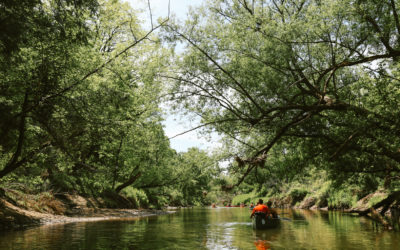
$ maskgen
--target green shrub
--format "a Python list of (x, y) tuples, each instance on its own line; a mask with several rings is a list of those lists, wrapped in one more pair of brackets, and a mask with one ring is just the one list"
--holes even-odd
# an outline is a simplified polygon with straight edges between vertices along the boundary
[[(259, 199), (262, 199), (264, 204), (266, 204), (269, 199), (269, 197), (263, 196), (254, 196), (250, 197), (250, 198), (246, 204), (250, 205), (248, 204), (253, 203), (255, 206), (258, 203)], [(234, 202), (233, 204), (235, 204)]]
[(301, 201), (305, 198), (308, 193), (308, 191), (304, 189), (300, 188), (295, 188), (290, 191), (289, 195), (292, 199), (292, 205), (296, 204), (296, 203)]
[(251, 203), (252, 198), (253, 200), (254, 194), (252, 193), (248, 193), (250, 194), (241, 194), (234, 197), (233, 197), (232, 201), (232, 205), (240, 205), (242, 203), (247, 204)]
[(202, 205), (211, 205), (213, 203), (217, 203), (218, 201), (218, 196), (216, 192), (214, 191), (212, 191), (207, 194), (207, 195), (204, 199), (204, 204)]
[(331, 190), (327, 199), (328, 201), (328, 205), (330, 208), (339, 209), (346, 209), (354, 206), (357, 202), (357, 196), (352, 194), (349, 190), (345, 189), (340, 189), (342, 190)]
[(320, 207), (324, 207), (328, 206), (328, 202), (329, 192), (331, 187), (331, 183), (330, 181), (326, 181), (321, 183), (319, 189), (314, 192), (313, 195), (317, 200), (316, 205)]
[(150, 196), (151, 199), (149, 203), (149, 208), (154, 209), (162, 209), (167, 203), (168, 205), (168, 201), (167, 197), (163, 196)]
[(172, 206), (187, 206), (188, 202), (184, 197), (184, 194), (180, 191), (176, 190), (172, 189), (174, 190), (170, 190), (169, 195), (169, 202), (166, 198), (165, 202)]
[(142, 190), (131, 187), (128, 187), (124, 189), (122, 193), (128, 198), (133, 201), (136, 205), (137, 207), (146, 208), (147, 208), (149, 204), (149, 200), (145, 192)]
[(264, 184), (257, 193), (257, 196), (261, 196), (262, 197), (266, 196), (269, 191), (270, 191), (272, 190), (268, 189)]

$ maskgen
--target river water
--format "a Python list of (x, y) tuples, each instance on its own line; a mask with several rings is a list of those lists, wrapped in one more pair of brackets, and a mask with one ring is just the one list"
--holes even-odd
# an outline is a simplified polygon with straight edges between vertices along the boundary
[(251, 211), (247, 208), (192, 208), (190, 209), (182, 209), (173, 214), (135, 219), (126, 219), (95, 222), (85, 222), (44, 226), (21, 231), (9, 232), (0, 232), (0, 249), (152, 249), (278, 249), (389, 249), (400, 249), (400, 233), (387, 231), (377, 228), (370, 220), (336, 212), (313, 211), (303, 210), (278, 210), (282, 217), (280, 228), (259, 231), (253, 230), (249, 216)]

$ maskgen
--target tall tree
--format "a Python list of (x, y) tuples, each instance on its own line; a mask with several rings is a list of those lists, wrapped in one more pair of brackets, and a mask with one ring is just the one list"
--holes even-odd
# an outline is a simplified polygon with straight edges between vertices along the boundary
[[(27, 164), (32, 164), (36, 161), (46, 162), (53, 168), (55, 162), (39, 159), (55, 153), (60, 159), (62, 172), (67, 173), (66, 169), (76, 169), (86, 168), (86, 172), (94, 169), (93, 164), (105, 155), (118, 152), (119, 143), (126, 134), (131, 133), (131, 128), (151, 120), (157, 112), (158, 98), (151, 93), (161, 87), (153, 80), (155, 71), (163, 65), (162, 60), (156, 59), (160, 52), (156, 39), (151, 35), (162, 23), (147, 30), (141, 28), (136, 13), (130, 9), (129, 4), (116, 1), (100, 1), (100, 5), (93, 9), (91, 5), (74, 1), (47, 1), (37, 3), (32, 15), (33, 20), (26, 35), (30, 38), (23, 41), (9, 58), (2, 57), (1, 71), (2, 79), (1, 85), (2, 95), (0, 110), (4, 118), (1, 122), (0, 131), (2, 138), (0, 178)], [(113, 155), (108, 157), (118, 162)]]
[[(85, 22), (87, 15), (95, 12), (97, 5), (96, 1), (79, 2), (71, 1), (24, 1), (20, 4), (12, 1), (6, 1), (0, 5), (5, 10), (2, 14), (2, 26), (5, 30), (1, 37), (0, 81), (1, 97), (0, 110), (2, 118), (0, 123), (1, 145), (1, 157), (5, 162), (0, 171), (0, 178), (6, 175), (30, 161), (41, 151), (50, 145), (49, 139), (38, 126), (38, 119), (47, 119), (53, 111), (54, 102), (43, 102), (49, 96), (60, 90), (68, 79), (67, 75), (72, 72), (79, 75), (79, 70), (72, 58), (85, 46), (90, 33)], [(28, 129), (33, 133), (27, 133)], [(10, 26), (15, 24), (15, 28)]]
[(400, 125), (398, 104), (395, 100), (399, 97), (398, 60), (400, 54), (399, 37), (398, 1), (338, 1), (334, 0), (324, 1), (305, 0), (301, 1), (230, 0), (226, 1), (212, 1), (201, 11), (194, 13), (184, 27), (169, 25), (169, 31), (187, 46), (175, 70), (165, 77), (176, 83), (172, 91), (174, 98), (180, 99), (183, 107), (194, 111), (201, 116), (203, 124), (244, 145), (239, 151), (234, 151), (238, 163), (235, 171), (242, 174), (237, 183), (241, 183), (248, 174), (265, 165), (268, 155), (283, 142), (288, 149), (301, 145), (304, 153), (317, 158), (323, 164), (336, 171), (364, 172), (391, 175), (400, 171), (400, 142), (398, 138)]

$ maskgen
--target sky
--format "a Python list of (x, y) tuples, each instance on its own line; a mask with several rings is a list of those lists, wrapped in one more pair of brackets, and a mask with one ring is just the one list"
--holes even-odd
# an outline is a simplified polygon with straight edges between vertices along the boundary
[[(170, 0), (170, 11), (175, 14), (178, 19), (183, 20), (186, 18), (188, 11), (191, 6), (195, 7), (200, 5), (206, 1), (204, 0)], [(168, 6), (169, 0), (150, 0), (150, 4), (152, 11), (153, 21), (156, 21), (158, 17), (168, 17)], [(150, 14), (147, 12), (148, 4), (148, 0), (125, 0), (135, 9), (146, 9), (146, 14)]]
[[(189, 8), (189, 6), (197, 6), (202, 5), (200, 4), (204, 2), (204, 0), (170, 0), (170, 8), (171, 12), (175, 13), (179, 19), (183, 19), (185, 18)], [(152, 8), (153, 15), (158, 17), (161, 16), (167, 16), (168, 12), (168, 0), (150, 0), (150, 4)], [(128, 0), (133, 8), (144, 6), (147, 6), (147, 0)]]
[[(197, 147), (206, 150), (211, 150), (219, 146), (220, 146), (219, 137), (215, 134), (211, 135), (211, 141), (202, 136), (196, 131), (193, 131), (170, 139), (170, 143), (172, 148), (179, 152), (184, 152), (191, 147)], [(165, 127), (165, 133), (169, 138), (189, 130), (199, 125), (199, 121), (189, 121), (188, 117), (181, 114), (170, 114), (166, 116), (166, 121), (163, 123)], [(170, 11), (180, 20), (185, 20), (190, 6), (196, 7), (200, 5), (206, 0), (170, 0)], [(168, 0), (150, 0), (153, 18), (153, 23), (159, 17), (167, 17), (168, 13)], [(134, 9), (140, 8), (147, 8), (147, 0), (128, 0), (128, 1)], [(146, 10), (145, 15), (149, 14)]]

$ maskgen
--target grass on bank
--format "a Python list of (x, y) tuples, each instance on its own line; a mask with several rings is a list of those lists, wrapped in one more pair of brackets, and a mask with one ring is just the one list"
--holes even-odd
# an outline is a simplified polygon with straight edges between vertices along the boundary
[[(348, 209), (357, 205), (357, 201), (361, 199), (365, 194), (359, 190), (360, 189), (353, 185), (342, 185), (339, 187), (328, 180), (318, 179), (311, 182), (302, 182), (304, 183), (294, 182), (282, 185), (278, 188), (272, 188), (266, 192), (266, 191), (262, 189), (253, 191), (249, 193), (242, 193), (233, 197), (232, 202), (233, 205), (238, 205), (242, 203), (249, 205), (252, 202), (257, 202), (257, 200), (261, 198), (265, 201), (271, 200), (278, 206), (299, 206), (303, 204), (303, 202), (311, 200), (318, 208), (327, 207), (330, 209)], [(378, 202), (383, 199), (379, 197), (369, 200), (370, 205), (376, 204)]]

